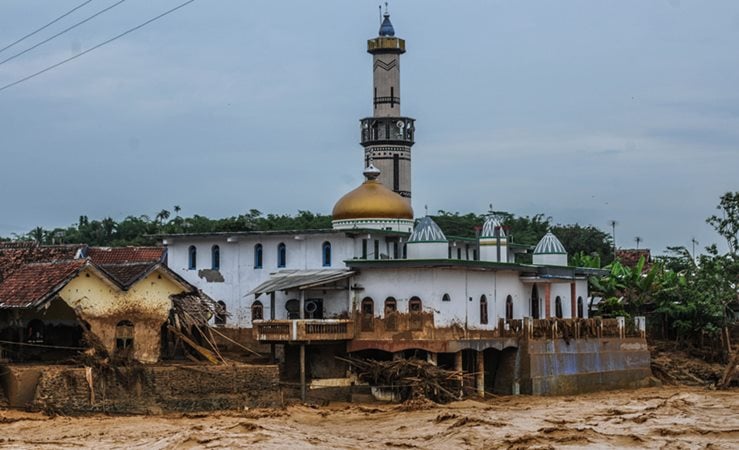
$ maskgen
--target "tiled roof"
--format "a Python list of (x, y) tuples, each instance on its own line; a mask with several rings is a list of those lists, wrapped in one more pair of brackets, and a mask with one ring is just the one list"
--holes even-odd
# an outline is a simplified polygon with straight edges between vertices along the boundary
[(86, 254), (94, 264), (99, 265), (118, 264), (141, 263), (156, 263), (163, 262), (165, 254), (165, 247), (90, 247)]
[(85, 245), (61, 245), (41, 246), (35, 243), (17, 242), (12, 242), (8, 243), (0, 243), (0, 282), (4, 278), (10, 276), (12, 272), (30, 263), (49, 262), (71, 260), (78, 256), (86, 247)]
[(56, 262), (36, 263), (26, 264), (14, 271), (0, 283), (0, 307), (30, 307), (38, 305), (56, 293), (87, 264), (87, 260), (81, 259)]
[(645, 260), (644, 270), (648, 270), (651, 266), (651, 254), (650, 249), (618, 249), (616, 252), (616, 257), (623, 265), (631, 267), (635, 267), (642, 256), (644, 256)]
[(101, 265), (97, 266), (124, 288), (127, 289), (134, 283), (147, 274), (160, 263), (146, 263), (111, 264)]

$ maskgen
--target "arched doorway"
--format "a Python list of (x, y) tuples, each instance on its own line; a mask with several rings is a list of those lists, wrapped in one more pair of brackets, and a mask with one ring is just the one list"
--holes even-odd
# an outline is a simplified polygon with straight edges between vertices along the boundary
[(374, 327), (374, 303), (372, 298), (367, 297), (362, 300), (361, 307), (361, 331), (373, 331)]
[(531, 316), (535, 319), (540, 319), (539, 302), (539, 298), (538, 289), (535, 283), (532, 288), (531, 299)]

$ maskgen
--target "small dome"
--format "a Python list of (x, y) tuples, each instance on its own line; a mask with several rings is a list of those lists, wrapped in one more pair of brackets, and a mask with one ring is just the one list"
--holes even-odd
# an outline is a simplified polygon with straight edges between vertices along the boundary
[(534, 255), (541, 254), (567, 254), (566, 250), (562, 244), (555, 235), (548, 231), (542, 239), (538, 243), (534, 250)]
[(333, 220), (361, 219), (377, 218), (382, 219), (413, 219), (413, 211), (408, 201), (382, 184), (376, 179), (381, 172), (371, 165), (363, 172), (367, 178), (365, 182), (357, 188), (346, 194), (335, 204), (332, 214)]
[(387, 36), (391, 37), (395, 36), (395, 32), (392, 24), (390, 20), (390, 14), (385, 13), (379, 32), (379, 36)]
[[(500, 222), (495, 215), (491, 214), (487, 218), (484, 223), (480, 237), (483, 238), (500, 237), (504, 237), (506, 236), (502, 226)], [(495, 235), (497, 230), (497, 236)]]
[(440, 228), (429, 216), (425, 216), (418, 222), (409, 238), (408, 242), (445, 242), (448, 240)]

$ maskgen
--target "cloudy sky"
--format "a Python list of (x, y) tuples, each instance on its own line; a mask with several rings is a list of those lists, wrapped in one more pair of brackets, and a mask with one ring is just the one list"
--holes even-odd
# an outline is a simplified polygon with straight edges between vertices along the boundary
[[(395, 1), (389, 5), (397, 35), (406, 39), (408, 51), (402, 58), (403, 113), (417, 118), (417, 140), (413, 150), (413, 203), (418, 215), (429, 211), (485, 212), (489, 205), (520, 215), (547, 214), (557, 223), (578, 223), (608, 229), (608, 221), (615, 218), (618, 246), (633, 247), (635, 235), (658, 253), (668, 245), (687, 245), (694, 236), (702, 245), (720, 240), (705, 223), (722, 193), (739, 188), (739, 2), (686, 0), (543, 1)], [(0, 236), (72, 224), (83, 214), (96, 218), (148, 214), (180, 205), (184, 215), (231, 216), (255, 208), (264, 212), (295, 213), (298, 209), (329, 213), (337, 198), (360, 183), (363, 160), (357, 119), (371, 114), (371, 62), (365, 40), (378, 34), (378, 1), (196, 1), (161, 20), (34, 79), (0, 91)], [(87, 49), (178, 4), (184, 0), (128, 0), (87, 23), (23, 55), (0, 64), (0, 85), (5, 85)], [(0, 48), (77, 6), (82, 0), (3, 0), (0, 4)], [(0, 62), (116, 2), (94, 0), (55, 25), (0, 53)]]

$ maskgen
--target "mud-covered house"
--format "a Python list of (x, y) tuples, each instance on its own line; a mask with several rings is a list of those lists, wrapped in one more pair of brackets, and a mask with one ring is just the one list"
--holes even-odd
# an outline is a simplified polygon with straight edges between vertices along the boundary
[(163, 346), (162, 337), (167, 337), (166, 326), (173, 308), (173, 300), (188, 294), (207, 299), (202, 293), (167, 267), (165, 249), (153, 247), (94, 248), (81, 245), (44, 246), (26, 243), (8, 243), (0, 245), (0, 347), (3, 359), (10, 361), (57, 361), (68, 358), (84, 348), (83, 329), (88, 329), (111, 354), (122, 354), (144, 363), (158, 362)]

